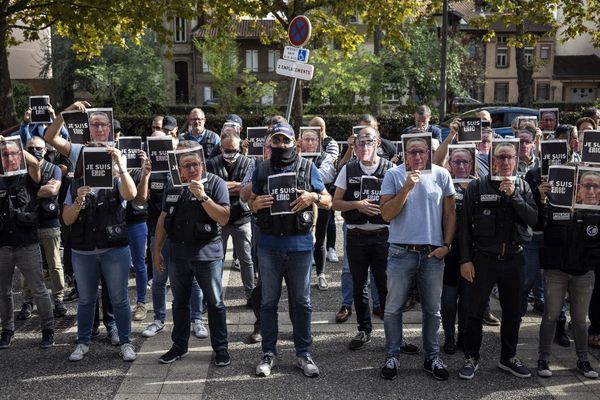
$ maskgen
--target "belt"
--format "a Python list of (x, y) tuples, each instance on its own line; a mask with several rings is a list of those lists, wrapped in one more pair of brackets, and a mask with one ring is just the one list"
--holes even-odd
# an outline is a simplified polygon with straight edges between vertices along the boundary
[(375, 236), (388, 235), (388, 228), (383, 228), (375, 230), (366, 230), (358, 228), (354, 228), (352, 229), (348, 229), (347, 231), (347, 235), (349, 235), (357, 237), (371, 237)]
[(429, 253), (439, 247), (439, 246), (426, 245), (410, 244), (403, 244), (393, 243), (393, 245), (403, 248), (409, 251), (421, 252), (425, 252), (425, 251)]
[(520, 246), (515, 250), (509, 250), (508, 252), (502, 253), (496, 253), (485, 251), (480, 251), (480, 252), (489, 257), (495, 258), (500, 261), (503, 261), (508, 259), (515, 255), (522, 253), (522, 249)]

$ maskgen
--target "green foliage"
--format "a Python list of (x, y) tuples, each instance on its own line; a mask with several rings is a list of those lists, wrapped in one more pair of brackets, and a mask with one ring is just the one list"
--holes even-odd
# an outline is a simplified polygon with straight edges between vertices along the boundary
[(29, 107), (29, 98), (32, 94), (32, 90), (30, 86), (13, 80), (11, 82), (14, 100), (16, 109), (19, 116), (22, 116), (27, 108)]

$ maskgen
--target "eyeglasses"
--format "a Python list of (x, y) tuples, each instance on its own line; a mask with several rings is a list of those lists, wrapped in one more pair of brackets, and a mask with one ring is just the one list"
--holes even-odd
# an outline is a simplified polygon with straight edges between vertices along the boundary
[(207, 119), (205, 118), (190, 118), (190, 121), (204, 121)]
[(427, 152), (423, 150), (410, 150), (412, 151), (407, 151), (407, 154), (414, 157), (418, 155), (421, 157), (423, 157), (428, 154), (427, 153)]
[(27, 150), (32, 151), (41, 151), (46, 148), (44, 147), (35, 146), (34, 146), (27, 147)]
[(107, 123), (97, 123), (93, 124), (90, 124), (90, 126), (96, 129), (102, 129), (107, 127), (110, 125)]
[(361, 147), (373, 147), (375, 143), (375, 141), (373, 140), (368, 140), (362, 141), (362, 140), (358, 142), (358, 146)]
[(520, 140), (520, 144), (527, 144), (525, 145), (529, 144), (534, 143), (530, 140)]
[(450, 164), (457, 166), (464, 165), (468, 165), (472, 163), (472, 161), (462, 160), (454, 160), (450, 162), (452, 163)]
[(302, 138), (303, 141), (310, 142), (316, 142), (319, 140), (316, 138), (311, 138), (306, 137)]
[(20, 151), (14, 151), (12, 152), (4, 152), (2, 153), (3, 157), (14, 157), (20, 155)]
[(184, 165), (180, 166), (184, 169), (189, 170), (200, 168), (201, 164), (199, 162), (195, 162), (193, 163), (188, 163)]
[(282, 143), (286, 144), (290, 144), (292, 141), (292, 139), (288, 137), (272, 137), (271, 139), (271, 143), (275, 145), (278, 145)]
[(585, 189), (590, 190), (590, 189), (595, 191), (599, 189), (600, 189), (600, 185), (590, 184), (581, 184), (581, 186)]
[(496, 159), (502, 162), (507, 161), (511, 161), (515, 159), (517, 157), (513, 155), (502, 155), (500, 156), (494, 156)]

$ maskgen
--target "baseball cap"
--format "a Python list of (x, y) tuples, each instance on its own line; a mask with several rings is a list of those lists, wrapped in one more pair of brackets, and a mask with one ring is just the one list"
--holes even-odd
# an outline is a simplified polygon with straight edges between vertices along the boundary
[(177, 123), (176, 119), (172, 116), (165, 116), (163, 119), (163, 123), (162, 128), (170, 131), (176, 128), (177, 128)]
[(291, 139), (295, 139), (295, 134), (292, 126), (287, 123), (277, 123), (279, 124), (272, 125), (269, 133), (273, 136), (274, 135), (279, 134), (284, 135)]
[(235, 114), (230, 114), (226, 117), (225, 122), (227, 124), (236, 124), (240, 126), (240, 128), (243, 124), (243, 121), (241, 117), (239, 115)]

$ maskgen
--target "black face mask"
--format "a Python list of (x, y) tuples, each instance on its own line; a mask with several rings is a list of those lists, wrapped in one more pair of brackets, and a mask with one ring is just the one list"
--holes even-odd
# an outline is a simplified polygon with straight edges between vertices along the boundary
[(31, 154), (39, 161), (41, 161), (43, 158), (43, 151), (35, 150), (28, 150), (30, 149), (26, 150)]
[(285, 167), (291, 164), (295, 161), (297, 156), (296, 153), (296, 146), (292, 146), (288, 148), (271, 147), (271, 157), (270, 159), (273, 165), (280, 168)]

